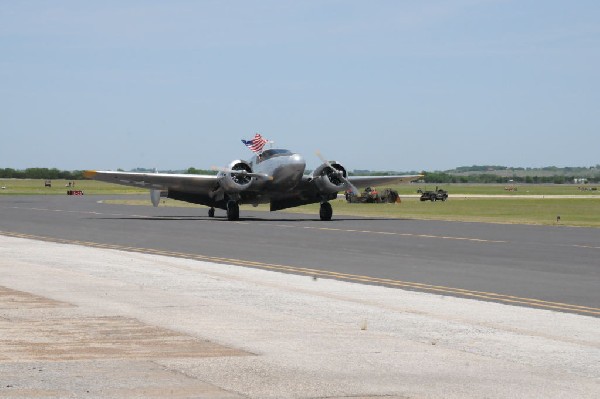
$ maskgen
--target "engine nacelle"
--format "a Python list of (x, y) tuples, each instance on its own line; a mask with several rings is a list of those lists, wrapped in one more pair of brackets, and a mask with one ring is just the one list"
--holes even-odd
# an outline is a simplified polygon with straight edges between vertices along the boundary
[(218, 173), (217, 177), (219, 181), (221, 188), (225, 191), (230, 193), (243, 191), (249, 188), (252, 182), (252, 177), (245, 174), (248, 173), (252, 173), (251, 165), (247, 162), (242, 160), (236, 160), (231, 162), (226, 171), (222, 171)]
[(324, 193), (335, 193), (346, 189), (346, 183), (340, 176), (347, 177), (347, 171), (342, 165), (336, 162), (331, 162), (330, 166), (324, 163), (314, 170), (312, 177), (319, 190)]

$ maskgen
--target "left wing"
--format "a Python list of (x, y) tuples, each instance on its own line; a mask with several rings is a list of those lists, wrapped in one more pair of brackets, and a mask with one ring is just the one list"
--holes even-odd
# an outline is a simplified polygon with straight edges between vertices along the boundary
[(217, 183), (217, 175), (172, 174), (158, 173), (115, 172), (111, 171), (84, 171), (84, 177), (91, 179), (112, 183), (141, 188), (157, 190), (169, 190), (182, 191), (190, 193), (207, 194), (214, 188)]

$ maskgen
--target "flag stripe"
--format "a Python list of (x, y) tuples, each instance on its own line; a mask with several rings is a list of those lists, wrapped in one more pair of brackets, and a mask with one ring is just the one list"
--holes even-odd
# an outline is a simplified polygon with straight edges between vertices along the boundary
[(263, 138), (260, 134), (256, 133), (254, 138), (251, 140), (241, 140), (250, 150), (256, 153), (261, 152), (264, 147), (267, 142), (268, 144), (268, 140)]

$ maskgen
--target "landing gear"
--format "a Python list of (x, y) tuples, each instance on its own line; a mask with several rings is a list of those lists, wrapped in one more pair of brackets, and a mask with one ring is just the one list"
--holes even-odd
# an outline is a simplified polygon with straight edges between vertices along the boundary
[(227, 202), (227, 219), (231, 221), (234, 221), (239, 219), (239, 206), (237, 202), (232, 200), (231, 200)]
[(320, 210), (319, 214), (322, 221), (330, 221), (332, 217), (333, 213), (332, 207), (331, 206), (329, 202), (323, 202), (322, 204), (321, 202)]
[(215, 216), (215, 209), (216, 208), (212, 207), (208, 210), (208, 215), (211, 219), (212, 218)]

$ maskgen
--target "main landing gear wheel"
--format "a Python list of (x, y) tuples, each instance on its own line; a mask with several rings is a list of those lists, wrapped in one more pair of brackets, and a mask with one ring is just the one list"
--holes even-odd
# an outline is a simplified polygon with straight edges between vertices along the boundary
[(231, 221), (234, 221), (239, 219), (239, 206), (237, 202), (235, 201), (228, 201), (227, 204), (227, 219)]
[(208, 210), (208, 215), (211, 219), (212, 218), (215, 216), (215, 209), (216, 208), (212, 207)]
[(321, 203), (320, 210), (320, 219), (323, 221), (330, 221), (332, 217), (333, 213), (332, 207), (331, 206), (329, 202), (323, 202), (325, 203)]

